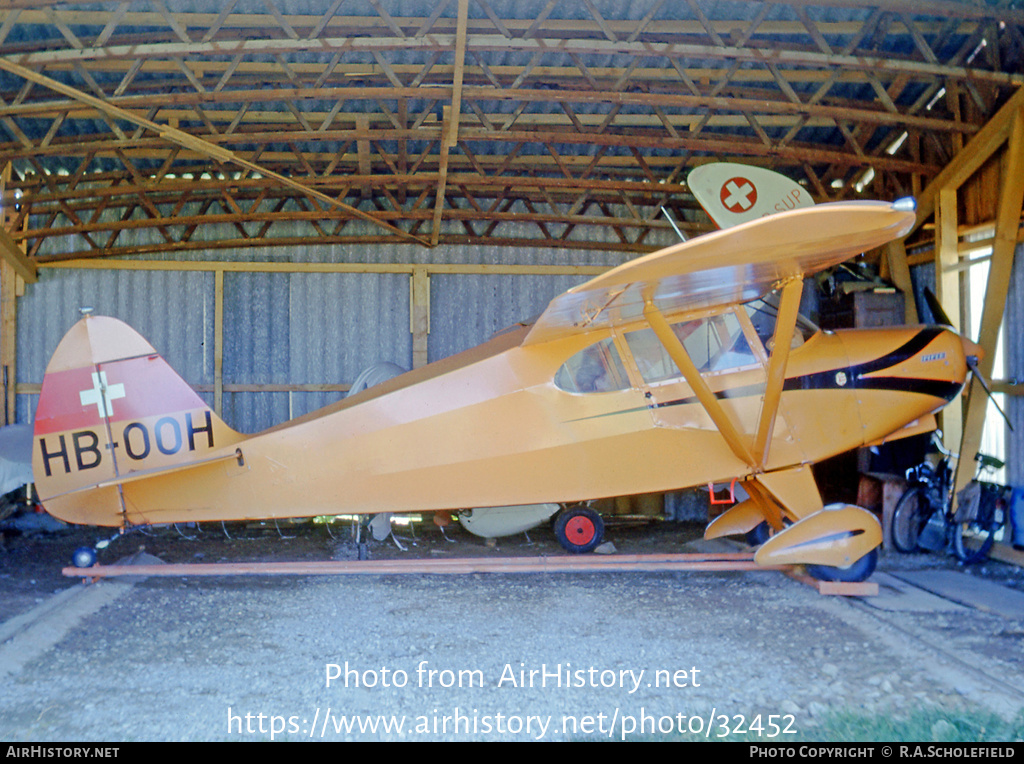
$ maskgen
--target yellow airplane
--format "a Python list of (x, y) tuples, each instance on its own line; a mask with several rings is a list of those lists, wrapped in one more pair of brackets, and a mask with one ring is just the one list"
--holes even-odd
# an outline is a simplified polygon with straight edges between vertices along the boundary
[(589, 499), (674, 490), (738, 477), (750, 497), (711, 522), (706, 537), (769, 529), (754, 559), (762, 565), (805, 564), (819, 579), (864, 580), (874, 569), (882, 532), (874, 514), (850, 505), (824, 507), (809, 465), (837, 454), (935, 426), (931, 415), (959, 394), (977, 347), (943, 326), (819, 332), (798, 317), (804, 277), (906, 234), (916, 219), (912, 200), (893, 203), (845, 202), (795, 209), (716, 231), (626, 263), (556, 297), (535, 322), (514, 326), (474, 349), (388, 380), (319, 411), (251, 436), (230, 429), (138, 333), (116, 319), (88, 316), (73, 326), (59, 344), (46, 371), (36, 415), (33, 464), (38, 495), (50, 513), (70, 523), (113, 526), (468, 509), (480, 517), (525, 516), (530, 523), (557, 510), (559, 539), (572, 551), (589, 551), (600, 541), (600, 518), (584, 505)]

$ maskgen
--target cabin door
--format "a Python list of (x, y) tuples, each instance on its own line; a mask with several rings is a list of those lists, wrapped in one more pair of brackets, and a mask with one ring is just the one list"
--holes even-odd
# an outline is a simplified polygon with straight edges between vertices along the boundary
[[(702, 378), (742, 434), (753, 437), (756, 427), (765, 385), (765, 351), (749, 318), (740, 306), (715, 314), (670, 324), (671, 329)], [(717, 428), (667, 348), (651, 327), (625, 333), (625, 339), (644, 390), (656, 426), (713, 430)]]

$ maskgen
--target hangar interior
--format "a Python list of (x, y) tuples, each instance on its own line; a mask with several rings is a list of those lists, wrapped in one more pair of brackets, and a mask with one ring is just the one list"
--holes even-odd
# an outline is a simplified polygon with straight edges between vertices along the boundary
[(907, 237), (860, 259), (903, 295), (902, 317), (908, 324), (933, 320), (922, 294), (932, 288), (954, 325), (986, 349), (981, 368), (1016, 428), (1010, 432), (980, 392), (942, 412), (946, 445), (969, 455), (982, 449), (1006, 460), (1005, 481), (1024, 485), (1021, 324), (1024, 320), (1024, 274), (1013, 263), (1020, 247), (1024, 165), (1024, 13), (1015, 2), (796, 0), (769, 3), (572, 0), (127, 0), (112, 2), (2, 0), (0, 4), (0, 290), (5, 423), (32, 423), (46, 362), (84, 305), (132, 324), (235, 430), (255, 433), (341, 398), (364, 368), (384, 360), (412, 369), (481, 343), (503, 327), (538, 314), (553, 297), (609, 268), (679, 241), (714, 229), (686, 183), (691, 169), (722, 160), (772, 169), (800, 183), (818, 202), (916, 197), (919, 219)]

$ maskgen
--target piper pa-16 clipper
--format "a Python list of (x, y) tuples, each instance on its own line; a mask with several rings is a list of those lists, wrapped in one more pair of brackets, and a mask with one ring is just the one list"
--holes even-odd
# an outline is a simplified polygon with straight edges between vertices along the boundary
[(517, 325), (476, 348), (385, 381), (314, 413), (250, 436), (231, 430), (134, 330), (112, 318), (86, 316), (68, 331), (48, 365), (37, 408), (33, 462), (37, 491), (48, 512), (71, 523), (118, 526), (480, 508), (473, 515), (560, 513), (555, 527), (567, 548), (588, 552), (600, 539), (600, 519), (584, 503), (597, 498), (667, 491), (739, 478), (749, 497), (709, 524), (707, 537), (768, 529), (754, 560), (764, 565), (804, 564), (819, 579), (864, 580), (873, 570), (882, 533), (875, 515), (852, 505), (824, 506), (809, 465), (851, 449), (920, 431), (938, 410), (960, 392), (976, 347), (945, 327), (913, 327), (825, 332), (806, 326), (798, 314), (804, 277), (906, 234), (916, 218), (910, 202), (845, 202), (793, 209), (704, 235), (626, 263), (556, 297), (534, 323)]

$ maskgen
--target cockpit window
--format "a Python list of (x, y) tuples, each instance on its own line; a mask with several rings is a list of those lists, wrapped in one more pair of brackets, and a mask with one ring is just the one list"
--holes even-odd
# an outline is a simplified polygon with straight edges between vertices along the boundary
[[(727, 312), (715, 316), (671, 325), (673, 331), (682, 344), (690, 358), (701, 373), (719, 371), (759, 363), (749, 344), (735, 313)], [(646, 384), (683, 376), (651, 328), (626, 333), (626, 340), (640, 372)]]
[(607, 338), (586, 348), (572, 356), (558, 371), (554, 380), (557, 387), (570, 393), (584, 393), (607, 392), (629, 388), (629, 381), (620, 357), (611, 338)]

